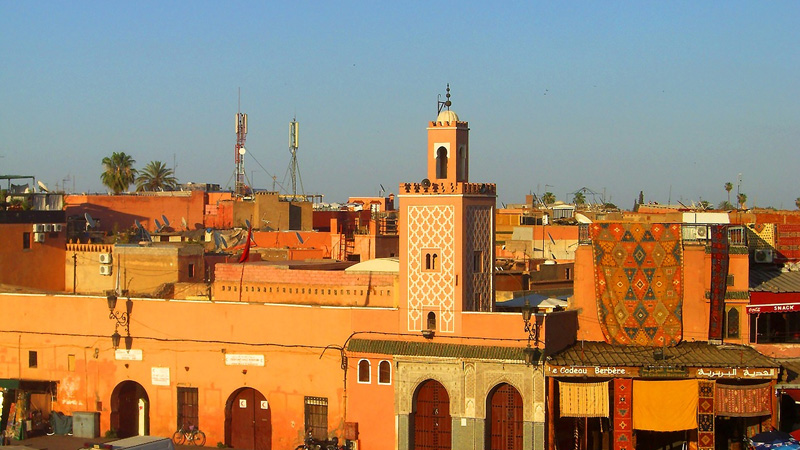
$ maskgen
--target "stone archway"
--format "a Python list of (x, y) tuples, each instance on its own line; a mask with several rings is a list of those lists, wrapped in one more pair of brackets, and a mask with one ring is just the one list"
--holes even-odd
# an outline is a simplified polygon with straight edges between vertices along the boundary
[(264, 395), (257, 390), (249, 387), (244, 387), (233, 392), (226, 402), (225, 419), (225, 439), (228, 446), (235, 448), (258, 450), (272, 450), (271, 408)]
[(447, 450), (451, 449), (452, 420), (450, 414), (450, 399), (447, 391), (440, 382), (429, 379), (419, 385), (414, 395), (412, 408), (413, 414), (412, 427), (410, 431), (411, 449), (439, 450)]
[(122, 438), (140, 435), (149, 435), (149, 397), (144, 387), (135, 381), (127, 380), (118, 384), (114, 389), (111, 395), (111, 403), (110, 428), (116, 431), (118, 437)]

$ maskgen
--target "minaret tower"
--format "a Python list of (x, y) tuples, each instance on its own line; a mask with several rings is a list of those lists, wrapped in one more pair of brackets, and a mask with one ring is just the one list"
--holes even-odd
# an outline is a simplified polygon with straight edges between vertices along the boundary
[(469, 123), (460, 120), (455, 112), (451, 110), (450, 89), (448, 84), (445, 101), (438, 101), (438, 118), (428, 124), (427, 177), (417, 183), (404, 183), (400, 185), (399, 206), (401, 214), (400, 235), (400, 297), (408, 312), (408, 331), (432, 330), (434, 334), (452, 334), (461, 332), (461, 311), (491, 311), (494, 303), (493, 283), (496, 187), (493, 183), (469, 183)]

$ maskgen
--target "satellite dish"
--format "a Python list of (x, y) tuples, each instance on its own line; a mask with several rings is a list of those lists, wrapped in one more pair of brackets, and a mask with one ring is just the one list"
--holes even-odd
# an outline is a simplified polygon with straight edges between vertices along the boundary
[(154, 219), (154, 220), (156, 227), (156, 232), (160, 232), (163, 228), (163, 225), (157, 220), (159, 219)]
[(161, 216), (164, 223), (164, 227), (169, 227), (170, 225), (170, 223), (166, 216), (162, 214), (162, 216)]
[(240, 155), (244, 155), (246, 153), (246, 149), (243, 147), (241, 147), (238, 151)]
[(304, 244), (304, 240), (299, 232), (295, 232), (296, 234), (296, 236), (300, 244)]
[(245, 219), (245, 224), (248, 229), (250, 229), (251, 225), (250, 221), (247, 219)]
[(96, 223), (96, 222), (88, 212), (84, 215), (87, 225), (88, 228), (95, 228), (97, 224)]
[(188, 225), (186, 220), (185, 217), (182, 217), (181, 220), (182, 227), (186, 230), (188, 230)]
[(37, 181), (37, 184), (42, 192), (48, 193), (49, 191), (46, 185), (41, 181)]
[(141, 240), (149, 242), (152, 242), (150, 235), (147, 231), (138, 220), (139, 219), (135, 219), (135, 224), (137, 227), (139, 231), (141, 236)]
[(421, 185), (425, 188), (426, 188), (430, 187), (431, 183), (429, 179), (425, 178), (421, 181)]
[(213, 234), (215, 245), (217, 249), (223, 248), (227, 248), (227, 244), (224, 238), (218, 231), (214, 231)]

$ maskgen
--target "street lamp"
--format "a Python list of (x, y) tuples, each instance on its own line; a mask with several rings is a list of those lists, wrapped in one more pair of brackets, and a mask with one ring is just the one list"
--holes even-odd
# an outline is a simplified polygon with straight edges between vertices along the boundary
[[(524, 330), (528, 335), (526, 348), (523, 351), (525, 359), (525, 363), (528, 365), (537, 364), (541, 358), (542, 352), (539, 348), (540, 341), (539, 336), (541, 324), (540, 320), (541, 316), (533, 314), (534, 309), (526, 298), (522, 310), (522, 315), (525, 327)], [(530, 346), (532, 341), (534, 343), (535, 347)]]
[[(126, 334), (125, 339), (125, 346), (127, 350), (130, 350), (132, 346), (132, 338), (130, 335), (129, 327), (133, 304), (129, 296), (128, 297), (125, 304), (126, 308), (125, 312), (119, 312), (115, 310), (118, 298), (113, 291), (108, 293), (107, 298), (107, 304), (109, 308), (109, 319), (110, 319), (115, 321), (115, 333), (111, 336), (113, 346), (115, 349), (119, 347), (121, 336), (118, 332), (120, 325), (124, 329)], [(127, 294), (127, 290), (122, 292)]]

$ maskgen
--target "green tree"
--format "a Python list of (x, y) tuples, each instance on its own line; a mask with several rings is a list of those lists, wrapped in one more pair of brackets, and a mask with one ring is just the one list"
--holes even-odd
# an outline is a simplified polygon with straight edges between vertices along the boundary
[(101, 175), (101, 182), (110, 189), (115, 195), (128, 190), (128, 186), (134, 182), (137, 172), (133, 167), (135, 161), (131, 156), (121, 152), (113, 152), (111, 156), (103, 158), (102, 163), (104, 171)]
[(800, 197), (799, 197), (795, 200), (795, 204), (798, 209), (800, 209)]
[(724, 185), (724, 189), (726, 190), (728, 198), (727, 201), (728, 204), (730, 204), (730, 193), (733, 187), (733, 184), (730, 182), (726, 182)]
[(544, 192), (546, 193), (542, 196), (542, 200), (545, 205), (549, 205), (555, 203), (556, 199), (556, 195), (551, 192)]
[(737, 200), (740, 209), (746, 209), (747, 194), (743, 193), (739, 193), (738, 195), (737, 193)]
[(164, 163), (160, 161), (151, 161), (143, 170), (139, 172), (138, 176), (135, 181), (137, 191), (156, 191), (173, 190), (177, 185), (177, 180), (174, 176), (174, 171), (166, 167)]
[(730, 210), (734, 209), (733, 205), (728, 201), (723, 201), (719, 203), (718, 209), (723, 210)]
[(573, 203), (578, 206), (582, 206), (585, 205), (586, 201), (585, 196), (582, 192), (576, 192), (574, 195), (573, 199)]

